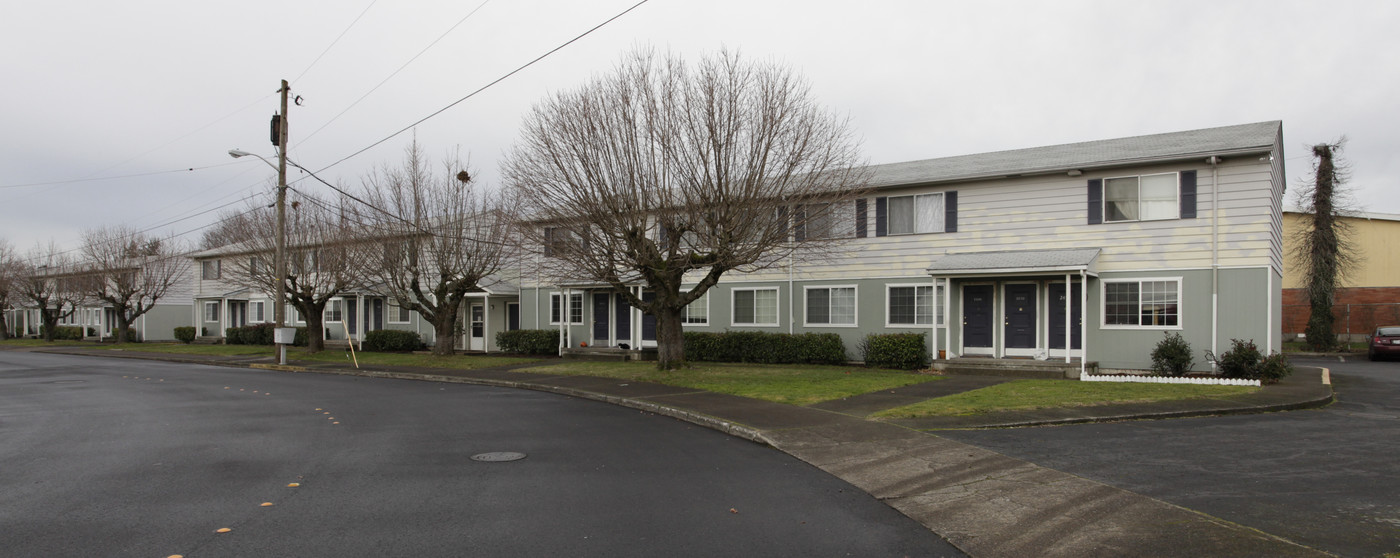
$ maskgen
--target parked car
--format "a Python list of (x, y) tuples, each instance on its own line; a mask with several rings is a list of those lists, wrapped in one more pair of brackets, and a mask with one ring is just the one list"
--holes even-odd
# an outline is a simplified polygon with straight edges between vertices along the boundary
[(1383, 357), (1388, 357), (1400, 355), (1400, 326), (1383, 326), (1378, 328), (1369, 340), (1368, 358), (1373, 361), (1377, 360)]

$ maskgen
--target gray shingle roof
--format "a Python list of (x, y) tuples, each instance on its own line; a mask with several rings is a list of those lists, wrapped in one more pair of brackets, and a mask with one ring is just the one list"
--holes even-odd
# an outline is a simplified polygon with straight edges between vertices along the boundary
[(1080, 270), (1093, 271), (1093, 265), (1101, 250), (1097, 248), (1080, 249), (1009, 251), (1003, 251), (945, 255), (934, 259), (927, 271), (933, 275), (960, 275), (989, 273), (1028, 272), (1038, 272)]
[(874, 173), (870, 186), (879, 187), (1053, 172), (1169, 160), (1243, 153), (1267, 152), (1272, 148), (1281, 129), (1281, 120), (1214, 128), (1104, 140), (878, 165), (870, 167)]

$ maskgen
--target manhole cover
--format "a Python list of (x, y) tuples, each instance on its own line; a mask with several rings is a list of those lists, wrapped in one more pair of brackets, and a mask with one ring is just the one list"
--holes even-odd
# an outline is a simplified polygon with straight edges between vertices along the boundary
[(472, 460), (484, 462), (505, 462), (519, 460), (525, 458), (527, 454), (516, 452), (489, 452), (471, 456)]

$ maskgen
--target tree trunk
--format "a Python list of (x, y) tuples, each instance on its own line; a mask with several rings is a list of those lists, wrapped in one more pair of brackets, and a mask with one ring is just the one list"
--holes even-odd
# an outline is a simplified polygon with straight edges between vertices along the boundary
[(433, 354), (441, 356), (452, 355), (455, 351), (455, 327), (460, 308), (460, 304), (443, 304), (435, 314), (434, 328), (435, 334), (433, 349)]
[(41, 310), (41, 319), (43, 323), (43, 340), (47, 342), (51, 342), (55, 341), (56, 329), (58, 326), (59, 316), (59, 312), (55, 311)]
[(1306, 329), (1307, 343), (1313, 350), (1329, 351), (1337, 345), (1332, 309), (1336, 287), (1340, 245), (1334, 211), (1334, 195), (1336, 179), (1332, 145), (1322, 144), (1314, 147), (1314, 156), (1318, 158), (1313, 195), (1313, 228), (1310, 244), (1312, 251), (1310, 259), (1311, 268), (1308, 272), (1308, 291), (1311, 313)]
[(0, 309), (0, 341), (7, 340), (10, 338), (10, 334), (9, 325), (6, 319), (4, 311)]
[(324, 326), (323, 309), (312, 312), (306, 312), (305, 318), (308, 330), (307, 333), (307, 352), (314, 353), (324, 350)]
[(126, 312), (124, 308), (114, 308), (114, 311), (117, 323), (117, 330), (114, 334), (116, 344), (125, 344), (128, 340), (127, 335), (130, 324), (126, 316)]
[(681, 311), (677, 309), (666, 309), (655, 312), (657, 323), (658, 363), (658, 370), (673, 370), (685, 367), (683, 330), (681, 318)]

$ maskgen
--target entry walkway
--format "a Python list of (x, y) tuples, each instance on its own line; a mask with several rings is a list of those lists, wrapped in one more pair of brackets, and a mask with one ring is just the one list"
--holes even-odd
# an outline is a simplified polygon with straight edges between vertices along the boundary
[(1135, 493), (943, 438), (925, 430), (1166, 417), (1237, 412), (1261, 412), (1326, 405), (1333, 396), (1323, 368), (1303, 368), (1283, 383), (1220, 404), (1202, 405), (1180, 402), (1078, 408), (1063, 412), (1001, 413), (965, 420), (890, 423), (864, 419), (871, 411), (1006, 380), (998, 378), (954, 378), (804, 407), (793, 406), (685, 388), (604, 378), (523, 373), (512, 370), (521, 366), (468, 370), (373, 366), (357, 370), (342, 365), (301, 363), (288, 367), (272, 366), (267, 358), (212, 357), (57, 347), (48, 351), (106, 357), (145, 358), (168, 361), (418, 380), (469, 383), (555, 392), (640, 409), (692, 422), (772, 446), (855, 485), (917, 521), (971, 555), (981, 557), (1062, 556), (1328, 556), (1322, 552), (1255, 530)]

